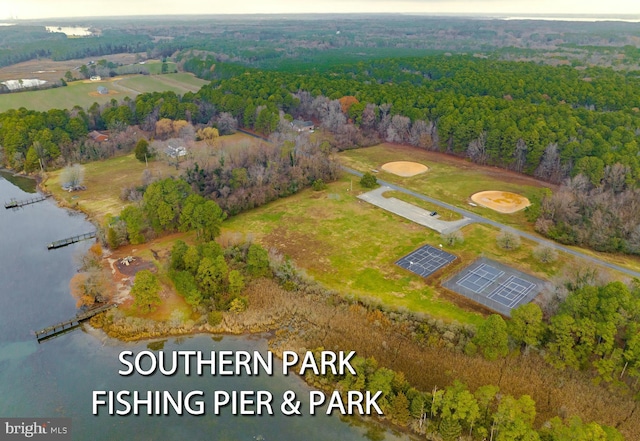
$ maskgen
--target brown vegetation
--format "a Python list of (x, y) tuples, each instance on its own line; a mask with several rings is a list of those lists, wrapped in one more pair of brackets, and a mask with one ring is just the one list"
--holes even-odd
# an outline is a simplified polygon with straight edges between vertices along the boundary
[(537, 404), (537, 424), (541, 424), (556, 415), (563, 417), (578, 415), (584, 420), (615, 426), (629, 439), (638, 439), (640, 435), (640, 421), (633, 417), (637, 404), (632, 398), (593, 384), (585, 374), (573, 371), (560, 371), (550, 367), (538, 354), (516, 355), (492, 362), (478, 356), (470, 357), (460, 352), (459, 347), (465, 340), (465, 330), (458, 325), (448, 325), (438, 320), (417, 321), (409, 315), (384, 312), (374, 307), (350, 303), (312, 288), (293, 292), (284, 290), (273, 281), (264, 279), (251, 284), (246, 291), (250, 306), (246, 311), (239, 313), (225, 313), (222, 322), (213, 328), (203, 320), (190, 323), (191, 327), (166, 321), (158, 322), (125, 316), (117, 311), (101, 318), (95, 318), (92, 323), (113, 336), (128, 340), (161, 336), (170, 333), (178, 335), (197, 332), (236, 333), (268, 331), (278, 329), (271, 341), (271, 349), (277, 353), (286, 350), (304, 351), (311, 348), (322, 347), (328, 350), (356, 350), (359, 356), (374, 357), (381, 365), (404, 373), (408, 381), (419, 389), (428, 391), (448, 385), (457, 379), (467, 384), (471, 390), (487, 384), (498, 385), (502, 393), (518, 396), (525, 394), (531, 395)]

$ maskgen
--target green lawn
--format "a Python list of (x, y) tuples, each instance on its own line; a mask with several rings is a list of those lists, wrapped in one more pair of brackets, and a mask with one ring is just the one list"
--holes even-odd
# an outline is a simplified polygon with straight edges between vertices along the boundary
[[(178, 94), (182, 95), (188, 92), (194, 92), (200, 89), (204, 84), (208, 84), (208, 82), (197, 78), (190, 74), (180, 73), (175, 74), (157, 75), (144, 76), (140, 75), (126, 77), (121, 80), (116, 81), (116, 85), (113, 87), (123, 86), (123, 88), (132, 89), (139, 93), (146, 93), (158, 91), (173, 91)], [(127, 93), (126, 89), (123, 89), (123, 93)]]
[[(480, 206), (476, 207), (469, 205), (471, 195), (477, 192), (488, 190), (499, 190), (517, 193), (531, 199), (533, 195), (538, 194), (545, 184), (523, 176), (516, 175), (506, 171), (491, 167), (480, 167), (469, 162), (409, 146), (396, 145), (384, 143), (373, 147), (343, 151), (340, 155), (341, 161), (346, 165), (360, 171), (379, 170), (378, 178), (438, 199), (508, 225), (532, 232), (532, 225), (525, 220), (524, 211), (511, 214), (503, 214)], [(402, 177), (383, 171), (380, 166), (391, 161), (414, 161), (429, 166), (428, 172), (411, 177)]]
[[(141, 93), (157, 91), (173, 91), (179, 94), (183, 94), (190, 91), (194, 92), (200, 89), (207, 81), (201, 80), (188, 73), (176, 73), (163, 75), (136, 75), (124, 77), (119, 77), (110, 81), (92, 82), (77, 81), (69, 83), (67, 87), (34, 91), (29, 91), (0, 95), (0, 112), (15, 108), (23, 107), (34, 110), (45, 111), (53, 108), (62, 109), (70, 109), (77, 105), (86, 108), (90, 107), (94, 102), (101, 104), (107, 103), (112, 99), (121, 100), (128, 96), (132, 98)], [(110, 90), (110, 95), (97, 95), (97, 86), (103, 86)]]
[[(151, 75), (156, 75), (161, 74), (162, 66), (162, 62), (159, 60), (149, 60), (144, 63), (144, 67), (146, 67)], [(167, 66), (168, 68), (167, 72), (176, 72), (177, 68), (176, 63), (171, 62), (167, 62)], [(118, 69), (117, 71), (120, 75), (124, 69)], [(130, 66), (124, 66), (125, 69)]]
[(63, 190), (60, 185), (60, 175), (64, 173), (62, 169), (49, 173), (47, 179), (43, 184), (44, 189), (52, 192), (57, 199), (64, 201), (67, 205), (83, 211), (89, 214), (94, 218), (101, 221), (109, 214), (115, 216), (119, 215), (120, 211), (130, 203), (120, 200), (120, 194), (123, 188), (132, 186), (141, 185), (143, 171), (148, 168), (154, 176), (163, 177), (174, 175), (179, 175), (180, 171), (176, 171), (174, 167), (170, 167), (165, 161), (153, 161), (147, 166), (135, 158), (133, 154), (125, 155), (102, 161), (91, 162), (84, 165), (84, 179), (83, 184), (87, 190), (70, 193)]
[(395, 265), (395, 261), (424, 244), (439, 245), (442, 241), (439, 234), (359, 200), (355, 196), (362, 191), (356, 183), (353, 192), (349, 191), (351, 177), (347, 176), (340, 181), (329, 185), (328, 189), (320, 192), (306, 190), (297, 195), (277, 201), (225, 221), (225, 230), (249, 235), (267, 247), (274, 248), (291, 257), (297, 265), (322, 284), (343, 294), (376, 299), (389, 306), (428, 313), (440, 318), (478, 324), (482, 319), (479, 315), (455, 304), (455, 299), (439, 289), (438, 284), (481, 255), (504, 263), (546, 279), (556, 274), (569, 259), (562, 255), (554, 265), (540, 265), (531, 255), (534, 245), (525, 241), (519, 250), (508, 252), (497, 247), (495, 237), (500, 232), (487, 226), (471, 224), (463, 229), (464, 242), (446, 250), (460, 257), (455, 263), (428, 281)]

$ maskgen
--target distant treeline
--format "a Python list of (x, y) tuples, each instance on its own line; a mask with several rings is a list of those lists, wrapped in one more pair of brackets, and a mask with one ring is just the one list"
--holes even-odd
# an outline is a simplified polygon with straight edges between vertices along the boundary
[(67, 38), (64, 34), (47, 32), (43, 27), (6, 26), (0, 28), (0, 67), (7, 66), (38, 58), (50, 58), (55, 61), (59, 61), (101, 56), (122, 53), (136, 53), (145, 52), (153, 47), (152, 40), (150, 36), (119, 31), (108, 31), (99, 37), (75, 38)]

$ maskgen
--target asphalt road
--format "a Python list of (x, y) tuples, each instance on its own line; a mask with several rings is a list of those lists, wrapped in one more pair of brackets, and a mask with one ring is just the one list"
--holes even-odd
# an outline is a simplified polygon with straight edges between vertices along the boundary
[[(635, 278), (640, 278), (640, 272), (635, 271), (600, 259), (583, 253), (554, 242), (547, 240), (523, 231), (518, 230), (496, 221), (484, 217), (464, 209), (451, 205), (447, 203), (382, 180), (378, 179), (379, 184), (389, 187), (393, 190), (399, 191), (458, 213), (470, 219), (474, 222), (489, 225), (512, 232), (520, 236), (533, 241), (556, 249), (579, 258), (622, 273)], [(357, 171), (343, 166), (342, 169), (351, 174), (361, 177), (363, 173)]]

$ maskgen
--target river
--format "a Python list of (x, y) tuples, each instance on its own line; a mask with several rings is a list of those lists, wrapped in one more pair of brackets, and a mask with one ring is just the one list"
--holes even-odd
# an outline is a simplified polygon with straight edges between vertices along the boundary
[[(129, 344), (108, 338), (102, 332), (86, 327), (39, 344), (34, 337), (34, 331), (70, 318), (76, 314), (75, 302), (69, 293), (69, 281), (76, 272), (78, 257), (91, 245), (87, 241), (48, 252), (46, 243), (92, 230), (93, 226), (80, 214), (57, 207), (54, 201), (50, 199), (21, 209), (0, 211), (0, 417), (42, 418), (71, 417), (73, 440), (319, 440), (395, 440), (406, 439), (374, 425), (363, 426), (359, 421), (344, 421), (336, 416), (317, 415), (283, 416), (277, 404), (286, 390), (293, 390), (299, 398), (308, 396), (310, 388), (298, 377), (281, 375), (277, 367), (275, 376), (201, 377), (179, 374), (169, 377), (120, 376), (117, 371), (123, 368), (117, 355), (125, 349), (137, 352), (149, 349), (211, 351), (230, 350), (267, 351), (266, 340), (258, 336), (240, 337), (203, 335)], [(110, 416), (102, 410), (99, 416), (92, 416), (92, 394), (93, 390), (166, 390), (175, 394), (179, 391), (203, 390), (207, 400), (215, 390), (269, 390), (274, 396), (274, 416), (233, 416), (228, 412), (216, 417), (211, 411), (202, 416), (183, 415), (157, 416)], [(27, 182), (9, 183), (4, 173), (0, 178), (0, 202), (27, 198), (32, 195), (19, 187), (29, 190)]]

